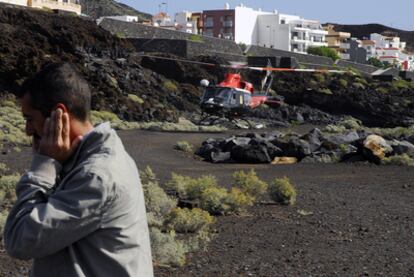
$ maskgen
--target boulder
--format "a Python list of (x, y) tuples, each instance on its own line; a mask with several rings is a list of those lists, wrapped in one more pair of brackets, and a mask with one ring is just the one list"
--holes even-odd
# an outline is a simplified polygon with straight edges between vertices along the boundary
[(377, 164), (380, 164), (381, 160), (385, 158), (385, 157), (393, 151), (393, 148), (389, 145), (385, 139), (380, 136), (376, 135), (370, 135), (364, 140), (363, 145), (363, 154), (366, 158), (368, 161), (373, 162)]
[(238, 162), (245, 163), (270, 163), (272, 160), (269, 155), (266, 147), (265, 147), (261, 145), (250, 145), (246, 146), (234, 146), (231, 152), (231, 159), (232, 159)]
[(285, 164), (296, 164), (298, 161), (296, 157), (275, 157), (271, 163), (272, 164), (278, 165)]
[(231, 153), (229, 152), (211, 152), (211, 158), (210, 156), (211, 162), (216, 163), (222, 163), (231, 162)]
[(245, 146), (249, 144), (251, 140), (251, 138), (245, 137), (232, 137), (228, 139), (227, 139), (223, 148), (223, 151), (230, 152), (233, 147), (238, 146)]
[(399, 155), (406, 154), (410, 156), (412, 158), (414, 158), (414, 145), (411, 143), (407, 141), (402, 141), (394, 140), (390, 143), (393, 150), (393, 155)]

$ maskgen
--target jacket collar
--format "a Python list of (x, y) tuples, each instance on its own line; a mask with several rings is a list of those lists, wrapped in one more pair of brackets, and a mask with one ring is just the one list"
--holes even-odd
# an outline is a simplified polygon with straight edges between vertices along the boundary
[(76, 164), (82, 152), (89, 148), (87, 147), (92, 144), (98, 144), (105, 140), (105, 134), (108, 135), (111, 130), (110, 122), (104, 122), (94, 127), (94, 129), (88, 133), (84, 135), (79, 145), (72, 156), (63, 165), (62, 173), (65, 174), (71, 171)]

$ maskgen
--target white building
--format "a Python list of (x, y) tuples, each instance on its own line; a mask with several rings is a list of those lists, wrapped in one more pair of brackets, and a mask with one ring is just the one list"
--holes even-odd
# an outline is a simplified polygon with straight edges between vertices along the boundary
[(0, 2), (10, 4), (22, 6), (28, 6), (28, 0), (0, 0)]
[(301, 53), (305, 53), (310, 46), (328, 46), (325, 40), (325, 36), (328, 32), (323, 29), (319, 21), (309, 20), (303, 18), (299, 16), (282, 14), (275, 10), (274, 12), (265, 12), (261, 10), (255, 10), (241, 4), (231, 10), (227, 4), (224, 10), (204, 11), (204, 34), (225, 38), (232, 39), (237, 43), (242, 43), (248, 45), (256, 45)]
[(98, 19), (96, 21), (98, 25), (102, 22), (105, 18), (112, 19), (125, 22), (138, 22), (138, 16), (135, 16), (123, 15), (121, 16), (105, 16), (101, 17)]
[(75, 13), (78, 15), (82, 14), (81, 13), (81, 9), (80, 0), (0, 0), (0, 2), (16, 5), (22, 6), (26, 6), (34, 8), (45, 9), (56, 11), (63, 11), (68, 12)]
[(362, 45), (367, 51), (367, 57), (368, 59), (372, 57), (377, 59), (381, 61), (405, 70), (414, 71), (414, 56), (405, 52), (406, 42), (401, 42), (400, 38), (394, 34), (384, 35), (374, 33), (370, 35), (370, 40), (362, 40)]
[(184, 32), (189, 33), (197, 34), (197, 22), (192, 20), (192, 14), (194, 13), (187, 11), (181, 11), (183, 12), (176, 13), (175, 16), (175, 21), (177, 30)]

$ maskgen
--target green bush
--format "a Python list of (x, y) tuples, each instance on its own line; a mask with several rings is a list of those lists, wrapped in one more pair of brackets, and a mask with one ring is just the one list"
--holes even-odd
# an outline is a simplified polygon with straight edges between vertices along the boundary
[(296, 191), (294, 187), (290, 182), (290, 180), (286, 177), (282, 178), (276, 178), (269, 186), (269, 193), (272, 200), (278, 203), (280, 203), (286, 205), (294, 205), (296, 201), (296, 195), (297, 195)]
[(128, 98), (132, 100), (134, 102), (142, 105), (144, 102), (144, 100), (138, 96), (134, 94), (128, 94)]
[(183, 176), (172, 172), (172, 177), (166, 184), (166, 188), (172, 190), (177, 193), (178, 197), (181, 199), (195, 200), (201, 198), (202, 192), (208, 188), (213, 188), (217, 187), (217, 181), (215, 177), (210, 175), (205, 175), (195, 179), (187, 176)]
[(178, 233), (194, 233), (198, 232), (203, 229), (205, 229), (214, 222), (214, 218), (207, 212), (198, 208), (191, 209), (185, 208), (176, 208), (171, 211), (166, 220), (166, 226), (170, 229), (175, 231)]
[(325, 46), (320, 46), (322, 47), (310, 47), (307, 49), (307, 53), (310, 54), (320, 56), (328, 57), (332, 59), (334, 61), (338, 60), (340, 58), (337, 52), (334, 50), (330, 48)]
[(237, 187), (240, 187), (241, 191), (249, 195), (255, 199), (259, 198), (261, 196), (267, 191), (268, 185), (267, 183), (259, 179), (259, 178), (256, 173), (252, 168), (249, 172), (239, 171), (233, 173), (234, 182)]
[(387, 165), (407, 166), (414, 166), (414, 159), (410, 157), (410, 156), (406, 154), (401, 154), (403, 155), (396, 155), (384, 158), (381, 162), (382, 164)]
[(193, 145), (186, 141), (178, 141), (174, 147), (174, 149), (182, 151), (188, 153), (190, 153), (194, 152), (193, 147)]
[(325, 76), (321, 73), (317, 73), (313, 75), (314, 78), (317, 83), (316, 83), (318, 87), (321, 86), (319, 85), (325, 82)]
[(155, 228), (150, 228), (150, 236), (152, 251), (153, 260), (155, 265), (162, 266), (183, 266), (185, 263), (185, 256), (186, 250), (183, 242), (177, 239), (174, 231), (163, 233), (159, 229)]
[(328, 95), (332, 95), (334, 93), (328, 88), (323, 88), (316, 91), (319, 93)]
[(166, 80), (165, 82), (164, 80), (163, 87), (164, 89), (171, 92), (178, 92), (178, 88), (176, 84), (172, 81), (170, 80)]
[(5, 203), (6, 202), (10, 204), (16, 201), (15, 187), (18, 182), (20, 178), (20, 175), (16, 174), (11, 175), (1, 176), (0, 177), (0, 205)]
[(243, 211), (248, 207), (252, 206), (253, 205), (255, 201), (254, 197), (250, 196), (250, 195), (243, 192), (238, 188), (232, 188), (225, 199), (225, 203), (229, 208), (229, 212), (239, 212)]
[(342, 88), (347, 88), (348, 86), (348, 81), (344, 79), (339, 79), (339, 83)]
[(0, 162), (0, 176), (4, 174), (5, 172), (9, 170), (8, 166), (5, 164)]
[(223, 188), (214, 187), (212, 188), (208, 188), (202, 192), (201, 198), (200, 201), (200, 207), (204, 210), (208, 211), (210, 214), (215, 215), (222, 215), (227, 213), (230, 209), (230, 207), (225, 203), (228, 195), (227, 190)]
[(0, 214), (0, 241), (2, 240), (3, 236), (4, 226), (5, 226), (8, 214), (7, 212), (3, 211)]
[(188, 39), (189, 41), (198, 42), (203, 42), (203, 40), (202, 36), (194, 34), (193, 34), (191, 35), (190, 35)]
[(362, 127), (362, 123), (361, 121), (356, 119), (352, 117), (345, 119), (341, 121), (339, 125), (340, 125), (346, 128), (346, 129), (353, 130), (360, 130)]
[(404, 89), (410, 89), (410, 82), (408, 82), (404, 80), (397, 80), (392, 82), (393, 87), (399, 90)]

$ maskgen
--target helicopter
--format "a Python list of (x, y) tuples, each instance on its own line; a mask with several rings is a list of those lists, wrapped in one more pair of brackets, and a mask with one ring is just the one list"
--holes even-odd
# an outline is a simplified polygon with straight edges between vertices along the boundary
[(280, 96), (269, 97), (269, 92), (273, 79), (272, 75), (267, 74), (262, 84), (262, 92), (255, 92), (252, 84), (243, 80), (239, 73), (227, 73), (224, 80), (217, 85), (211, 85), (208, 80), (201, 80), (200, 84), (204, 89), (200, 102), (200, 107), (202, 112), (201, 116), (200, 123), (204, 122), (208, 119), (212, 119), (209, 124), (214, 124), (219, 118), (225, 118), (233, 122), (237, 119), (241, 119), (247, 122), (251, 128), (250, 122), (243, 118), (253, 109), (254, 109), (264, 104), (274, 107), (280, 106), (284, 104), (284, 98)]
[(242, 69), (261, 71), (265, 71), (266, 75), (262, 81), (260, 92), (255, 92), (252, 84), (243, 80), (239, 73), (227, 73), (223, 81), (216, 85), (210, 85), (209, 81), (204, 79), (200, 81), (200, 86), (204, 88), (200, 101), (201, 117), (199, 124), (205, 124), (208, 119), (207, 125), (212, 125), (219, 119), (224, 118), (236, 124), (236, 126), (241, 127), (236, 120), (239, 119), (246, 122), (251, 129), (253, 127), (250, 121), (245, 118), (249, 112), (264, 104), (271, 107), (276, 108), (284, 105), (284, 97), (280, 95), (270, 95), (271, 87), (274, 78), (272, 73), (276, 71), (281, 72), (312, 72), (335, 73), (343, 73), (344, 71), (337, 70), (315, 69), (279, 68), (271, 67), (269, 60), (267, 67), (260, 67), (244, 66)]

